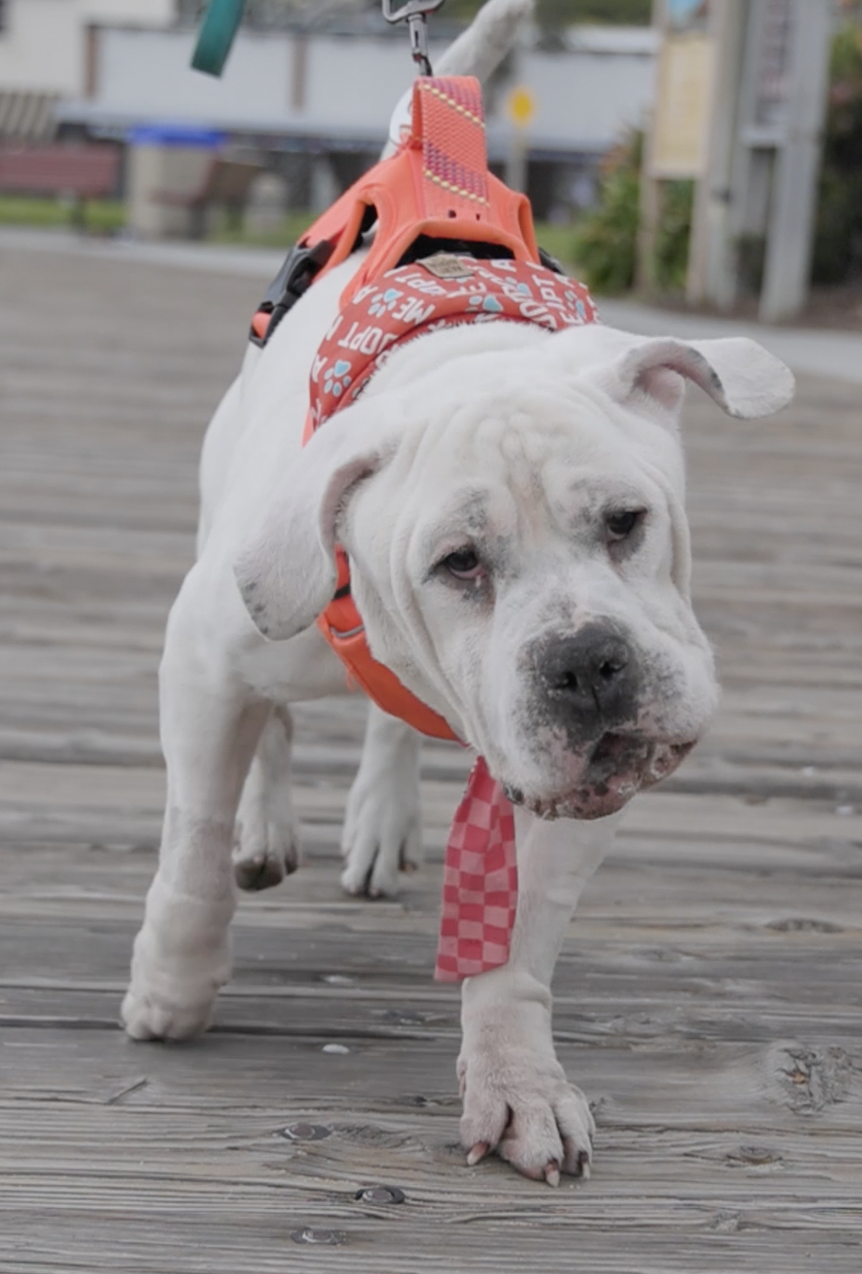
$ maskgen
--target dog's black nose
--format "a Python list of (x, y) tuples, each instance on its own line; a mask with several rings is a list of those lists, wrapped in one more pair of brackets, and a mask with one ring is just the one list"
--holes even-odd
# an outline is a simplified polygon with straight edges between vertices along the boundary
[(535, 665), (546, 699), (552, 707), (552, 715), (583, 728), (585, 738), (599, 729), (609, 729), (636, 716), (635, 694), (637, 682), (636, 660), (630, 644), (614, 626), (594, 621), (575, 634), (546, 639)]

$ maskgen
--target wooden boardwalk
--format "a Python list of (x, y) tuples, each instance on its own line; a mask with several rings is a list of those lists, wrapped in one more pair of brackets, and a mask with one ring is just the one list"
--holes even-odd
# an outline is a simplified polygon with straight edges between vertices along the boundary
[[(687, 421), (698, 611), (719, 648), (726, 695), (715, 730), (671, 783), (635, 803), (616, 850), (588, 890), (558, 970), (556, 1020), (561, 1060), (594, 1101), (598, 1128), (594, 1178), (551, 1189), (524, 1181), (495, 1162), (468, 1169), (457, 1146), (457, 992), (431, 982), (441, 847), (465, 763), (443, 745), (428, 748), (424, 787), (429, 864), (394, 903), (348, 901), (338, 890), (338, 822), (358, 752), (362, 705), (332, 701), (299, 712), (298, 804), (305, 823), (306, 867), (277, 891), (242, 901), (235, 929), (236, 979), (222, 995), (213, 1034), (191, 1046), (133, 1045), (116, 1026), (131, 944), (154, 865), (164, 787), (156, 724), (156, 669), (165, 614), (192, 552), (197, 456), (205, 422), (238, 361), (258, 282), (89, 255), (0, 251), (0, 1271), (247, 1274), (287, 1271), (585, 1271), (621, 1274), (859, 1273), (862, 1263), (862, 439), (857, 389), (808, 379), (794, 407), (774, 422), (734, 423), (693, 394)], [(397, 1186), (405, 1202), (357, 1192)]]

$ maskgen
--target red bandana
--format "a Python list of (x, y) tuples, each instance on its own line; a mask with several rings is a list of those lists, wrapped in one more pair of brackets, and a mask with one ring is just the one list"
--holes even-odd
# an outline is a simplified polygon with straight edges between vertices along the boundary
[[(319, 349), (312, 368), (307, 436), (340, 408), (354, 401), (397, 346), (444, 327), (498, 321), (526, 322), (552, 331), (598, 321), (594, 304), (583, 285), (543, 267), (509, 259), (477, 260), (468, 256), (442, 253), (389, 271), (360, 289), (336, 318)], [(516, 910), (518, 887), (513, 810), (499, 782), (492, 778), (481, 756), (470, 774), (465, 794), (453, 820), (445, 856), (443, 902), (435, 978), (455, 982), (507, 963)]]
[(507, 963), (516, 910), (518, 883), (513, 809), (500, 784), (491, 777), (483, 757), (478, 758), (471, 772), (464, 795), (452, 822), (444, 863), (443, 899), (435, 977), (439, 981), (457, 981)]
[(361, 289), (336, 318), (319, 349), (312, 367), (310, 391), (312, 429), (339, 409), (357, 398), (371, 377), (389, 358), (394, 347), (444, 327), (504, 320), (534, 324), (553, 332), (569, 327), (598, 321), (594, 303), (582, 284), (542, 267), (506, 259), (484, 261), (442, 253), (389, 271)]

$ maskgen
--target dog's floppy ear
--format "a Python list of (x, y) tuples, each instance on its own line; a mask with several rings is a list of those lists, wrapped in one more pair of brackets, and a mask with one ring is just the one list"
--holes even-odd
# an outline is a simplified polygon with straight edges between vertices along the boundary
[(338, 517), (350, 493), (363, 480), (378, 470), (396, 448), (394, 432), (380, 421), (357, 420), (357, 413), (367, 414), (360, 405), (340, 413), (316, 433), (287, 472), (234, 559), (234, 573), (242, 598), (257, 629), (270, 640), (287, 640), (311, 625), (331, 599), (336, 586), (335, 543)]
[(587, 359), (584, 375), (615, 400), (669, 424), (676, 420), (682, 406), (687, 378), (705, 391), (732, 417), (751, 418), (772, 414), (790, 402), (794, 391), (794, 377), (787, 367), (755, 341), (742, 337), (689, 341), (673, 338), (643, 338), (595, 325), (575, 330), (584, 333)]
[(646, 340), (621, 357), (613, 367), (614, 389), (611, 396), (642, 402), (647, 408), (652, 404), (675, 417), (681, 407), (685, 392), (682, 377), (691, 380), (707, 393), (732, 417), (755, 418), (772, 414), (791, 401), (794, 390), (794, 377), (788, 368), (756, 342), (746, 338), (730, 338), (688, 342), (669, 338)]

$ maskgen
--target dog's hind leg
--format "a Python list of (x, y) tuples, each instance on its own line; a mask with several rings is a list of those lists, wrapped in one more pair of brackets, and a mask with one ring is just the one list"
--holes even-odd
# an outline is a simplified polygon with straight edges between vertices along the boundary
[(397, 895), (399, 871), (412, 871), (422, 862), (422, 836), (419, 783), (420, 737), (409, 725), (385, 713), (372, 704), (370, 708), (361, 763), (348, 799), (342, 841), (342, 850), (346, 863), (341, 879), (344, 889), (352, 895), (365, 894), (372, 897)]
[(225, 644), (212, 638), (215, 631), (221, 637), (227, 624), (217, 625), (206, 608), (208, 589), (199, 564), (188, 576), (169, 616), (165, 650), (160, 670), (161, 739), (167, 767), (167, 801), (158, 869), (147, 897), (144, 923), (134, 944), (131, 983), (121, 1011), (127, 1030), (135, 1039), (187, 1038), (207, 1029), (217, 991), (230, 975), (228, 927), (236, 904), (231, 851), (239, 795), (271, 706), (253, 695), (237, 675)]
[(244, 786), (237, 816), (233, 859), (236, 882), (243, 890), (261, 890), (278, 884), (296, 869), (300, 861), (298, 826), (292, 807), (290, 777), (290, 766), (293, 725), (289, 711), (283, 706), (274, 706), (264, 728)]

